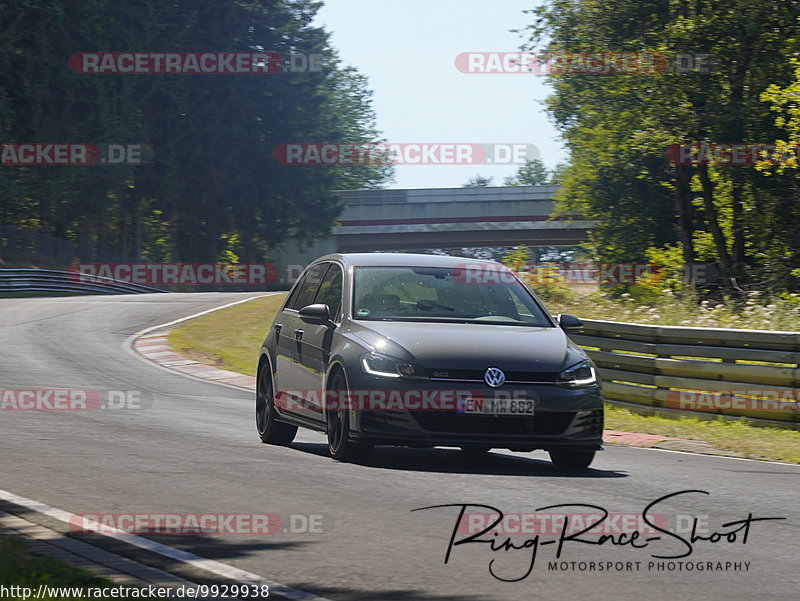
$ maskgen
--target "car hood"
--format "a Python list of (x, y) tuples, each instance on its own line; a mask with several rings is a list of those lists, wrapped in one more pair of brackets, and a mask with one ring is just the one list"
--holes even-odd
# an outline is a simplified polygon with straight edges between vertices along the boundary
[(405, 360), (412, 361), (423, 367), (437, 369), (483, 369), (492, 365), (508, 371), (560, 371), (564, 366), (568, 352), (582, 354), (569, 340), (562, 329), (555, 327), (531, 327), (506, 325), (402, 322), (361, 322), (353, 325), (351, 333), (368, 346), (370, 350)]

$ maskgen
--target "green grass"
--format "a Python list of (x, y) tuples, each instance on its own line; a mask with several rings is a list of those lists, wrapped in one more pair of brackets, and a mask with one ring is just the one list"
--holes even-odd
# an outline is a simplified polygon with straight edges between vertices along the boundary
[(732, 452), (748, 458), (774, 460), (792, 463), (800, 463), (800, 431), (777, 428), (755, 427), (739, 421), (728, 422), (717, 419), (707, 420), (677, 415), (668, 417), (658, 416), (644, 416), (633, 413), (624, 408), (607, 404), (605, 419), (607, 429), (660, 435), (706, 442), (716, 449)]
[[(178, 352), (221, 368), (255, 376), (257, 351), (285, 295), (280, 294), (262, 298), (209, 314), (186, 323), (171, 331), (169, 335), (170, 344)], [(742, 422), (725, 422), (721, 420), (705, 420), (677, 415), (673, 417), (647, 417), (631, 413), (627, 409), (607, 405), (606, 424), (607, 429), (655, 434), (707, 442), (715, 448), (754, 458), (800, 463), (800, 432), (788, 430), (750, 426)]]
[[(40, 583), (57, 587), (106, 588), (119, 586), (111, 581), (98, 577), (87, 571), (72, 566), (59, 560), (42, 556), (32, 555), (27, 542), (14, 538), (0, 538), (0, 585), (6, 587), (19, 586), (33, 589), (28, 601), (33, 598)], [(73, 600), (74, 596), (43, 596), (39, 599)], [(8, 590), (2, 595), (2, 599), (22, 599), (22, 596), (12, 596)]]
[(220, 368), (255, 376), (258, 350), (270, 327), (272, 321), (285, 297), (285, 293), (280, 293), (241, 304), (197, 318), (170, 331), (169, 342), (173, 349), (184, 355)]
[(754, 291), (748, 292), (745, 299), (700, 300), (697, 294), (690, 291), (676, 293), (668, 289), (649, 293), (647, 300), (629, 293), (619, 295), (603, 290), (582, 295), (566, 285), (541, 287), (532, 284), (532, 289), (538, 293), (552, 314), (563, 313), (573, 314), (581, 318), (659, 325), (766, 330), (800, 331), (800, 294), (789, 294), (782, 297), (771, 297)]

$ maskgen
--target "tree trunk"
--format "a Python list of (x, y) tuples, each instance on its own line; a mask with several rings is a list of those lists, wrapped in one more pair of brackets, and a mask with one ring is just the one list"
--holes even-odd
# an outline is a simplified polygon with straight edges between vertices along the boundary
[(727, 277), (729, 271), (731, 266), (731, 257), (728, 251), (727, 244), (724, 233), (720, 227), (717, 210), (714, 204), (714, 185), (709, 176), (707, 165), (698, 165), (698, 173), (702, 188), (702, 195), (704, 208), (719, 260), (723, 273)]
[(676, 184), (675, 188), (676, 198), (676, 210), (678, 214), (679, 222), (679, 231), (682, 248), (682, 254), (684, 263), (687, 268), (693, 263), (695, 256), (693, 241), (693, 220), (691, 211), (690, 192), (687, 176), (683, 165), (674, 165)]
[(731, 259), (734, 266), (743, 261), (745, 253), (745, 234), (743, 224), (743, 210), (742, 206), (743, 188), (743, 183), (738, 175), (735, 171), (732, 175), (732, 245)]

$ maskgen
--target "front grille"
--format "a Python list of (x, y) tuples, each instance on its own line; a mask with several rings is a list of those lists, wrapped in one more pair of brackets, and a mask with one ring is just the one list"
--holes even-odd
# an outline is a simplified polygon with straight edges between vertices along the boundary
[(415, 412), (414, 417), (423, 428), (432, 431), (456, 433), (481, 434), (522, 434), (545, 435), (560, 435), (569, 427), (575, 415), (575, 412), (540, 412), (533, 416), (513, 416), (467, 415), (451, 412), (437, 411)]
[[(557, 372), (508, 371), (505, 370), (506, 382), (539, 383), (553, 383), (557, 381), (558, 376)], [(442, 380), (458, 380), (477, 381), (484, 382), (484, 370), (473, 370), (453, 369), (445, 370), (431, 369), (429, 372), (431, 378)]]

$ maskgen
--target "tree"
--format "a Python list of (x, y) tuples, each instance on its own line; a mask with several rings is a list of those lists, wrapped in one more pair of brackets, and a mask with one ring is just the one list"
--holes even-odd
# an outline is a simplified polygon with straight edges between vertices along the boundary
[(547, 185), (551, 183), (551, 174), (541, 159), (533, 159), (520, 166), (516, 174), (505, 178), (504, 183), (505, 186)]
[[(697, 259), (718, 261), (732, 291), (742, 282), (760, 283), (762, 274), (777, 268), (798, 236), (775, 218), (783, 211), (786, 223), (798, 222), (796, 197), (798, 184), (796, 176), (768, 177), (752, 168), (696, 164), (676, 165), (666, 161), (665, 150), (669, 145), (695, 142), (768, 141), (776, 138), (776, 125), (760, 95), (773, 83), (785, 86), (791, 75), (788, 58), (798, 51), (798, 4), (787, 0), (764, 3), (735, 0), (726, 4), (705, 0), (689, 3), (671, 0), (642, 3), (635, 0), (554, 0), (533, 11), (529, 47), (554, 53), (641, 52), (668, 59), (666, 72), (658, 68), (631, 74), (594, 74), (568, 69), (549, 75), (555, 91), (548, 101), (548, 111), (560, 129), (572, 156), (559, 193), (560, 208), (571, 208), (601, 223), (592, 233), (591, 249), (599, 259), (625, 261), (646, 259), (647, 249), (680, 243), (685, 263)], [(713, 58), (711, 69), (684, 70), (674, 57), (707, 55)]]
[(493, 177), (485, 177), (478, 174), (470, 179), (461, 187), (470, 188), (474, 188), (487, 187), (491, 186), (493, 181)]
[[(61, 167), (4, 167), (0, 171), (0, 221), (154, 260), (210, 261), (233, 256), (249, 261), (265, 260), (273, 246), (290, 236), (312, 239), (326, 234), (341, 211), (334, 189), (378, 186), (392, 178), (391, 165), (286, 166), (276, 163), (272, 150), (280, 143), (324, 142), (380, 143), (367, 82), (355, 69), (342, 66), (325, 30), (312, 23), (321, 3), (310, 0), (202, 0), (167, 3), (145, 0), (135, 2), (43, 0), (16, 3), (0, 0), (0, 67), (0, 132), (4, 142), (146, 143), (155, 151), (153, 163), (136, 165)], [(92, 51), (151, 51), (157, 49), (188, 52), (203, 49), (321, 56), (322, 71), (225, 75), (83, 75), (70, 71), (66, 62), (73, 53)]]

